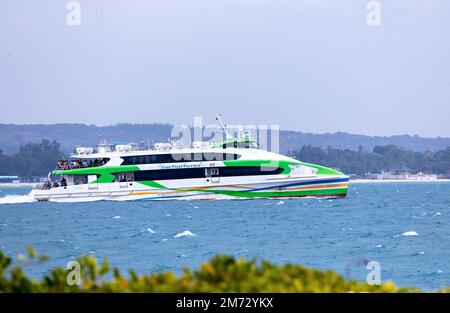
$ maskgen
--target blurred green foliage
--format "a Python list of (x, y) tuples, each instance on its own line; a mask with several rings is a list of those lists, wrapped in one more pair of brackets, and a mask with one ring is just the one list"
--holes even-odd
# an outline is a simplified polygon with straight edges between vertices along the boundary
[(230, 256), (220, 255), (201, 265), (198, 270), (192, 271), (187, 269), (178, 277), (170, 271), (147, 275), (140, 275), (130, 269), (126, 276), (116, 268), (111, 268), (105, 259), (100, 265), (94, 256), (82, 256), (78, 260), (81, 285), (69, 285), (66, 277), (73, 277), (75, 267), (67, 269), (59, 267), (55, 268), (41, 280), (29, 279), (24, 272), (22, 267), (46, 261), (46, 257), (39, 256), (34, 249), (30, 247), (26, 256), (22, 255), (14, 260), (0, 251), (0, 292), (418, 292), (416, 288), (398, 288), (392, 283), (388, 282), (378, 286), (371, 286), (361, 282), (345, 280), (334, 271), (322, 271), (306, 268), (297, 264), (275, 265), (265, 261), (259, 262), (254, 260), (236, 259)]

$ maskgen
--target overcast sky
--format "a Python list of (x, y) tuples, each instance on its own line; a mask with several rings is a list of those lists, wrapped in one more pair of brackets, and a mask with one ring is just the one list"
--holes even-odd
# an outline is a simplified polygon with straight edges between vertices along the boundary
[(123, 122), (149, 123), (153, 122), (192, 123), (194, 116), (203, 116), (206, 122), (213, 122), (216, 110), (222, 112), (228, 123), (278, 124), (283, 129), (320, 133), (342, 131), (373, 135), (418, 134), (424, 136), (450, 136), (450, 0), (381, 0), (381, 26), (368, 26), (366, 0), (136, 0), (123, 1), (103, 0), (81, 0), (81, 26), (68, 26), (66, 0), (2, 0), (0, 4), (0, 123), (46, 123), (71, 122), (107, 125)]

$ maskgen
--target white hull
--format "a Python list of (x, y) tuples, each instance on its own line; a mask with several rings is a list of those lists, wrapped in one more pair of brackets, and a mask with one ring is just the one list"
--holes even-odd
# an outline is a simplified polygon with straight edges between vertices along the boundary
[(291, 177), (287, 175), (280, 175), (276, 177), (269, 176), (227, 177), (221, 178), (214, 182), (209, 182), (204, 179), (165, 180), (154, 182), (165, 187), (153, 187), (137, 182), (121, 182), (75, 185), (53, 188), (46, 190), (33, 190), (31, 196), (40, 201), (88, 201), (111, 200), (121, 201), (134, 200), (208, 200), (246, 198), (260, 197), (264, 198), (279, 197), (295, 197), (312, 195), (333, 196), (346, 196), (341, 192), (348, 187), (348, 176), (325, 175), (303, 176)]

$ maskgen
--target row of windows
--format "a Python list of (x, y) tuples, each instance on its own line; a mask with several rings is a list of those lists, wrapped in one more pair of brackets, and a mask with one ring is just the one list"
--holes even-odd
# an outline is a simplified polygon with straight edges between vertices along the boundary
[(219, 170), (219, 176), (225, 177), (234, 176), (243, 176), (264, 175), (269, 175), (280, 174), (283, 170), (282, 168), (274, 167), (270, 167), (248, 166), (238, 166), (234, 167), (224, 167), (218, 168)]
[[(282, 168), (264, 167), (249, 167), (242, 166), (240, 167), (231, 167), (209, 168), (194, 168), (178, 169), (156, 170), (147, 170), (134, 172), (134, 180), (137, 181), (159, 180), (182, 179), (202, 178), (216, 176), (222, 177), (239, 176), (268, 175), (280, 174), (283, 170)], [(120, 175), (124, 175), (121, 172), (116, 174), (116, 181), (119, 181)]]
[(145, 155), (141, 156), (137, 156), (123, 157), (124, 162), (120, 165), (152, 164), (157, 163), (167, 163), (188, 162), (213, 161), (232, 160), (236, 160), (240, 158), (240, 155), (236, 154), (228, 153), (200, 153), (187, 153), (165, 154)]

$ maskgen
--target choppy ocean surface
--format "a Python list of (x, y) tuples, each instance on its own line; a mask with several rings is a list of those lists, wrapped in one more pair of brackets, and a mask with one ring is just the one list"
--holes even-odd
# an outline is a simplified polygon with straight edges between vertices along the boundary
[(124, 270), (131, 268), (142, 274), (172, 269), (178, 274), (183, 267), (195, 268), (218, 253), (268, 260), (280, 264), (292, 262), (320, 269), (333, 269), (345, 276), (364, 281), (369, 271), (364, 264), (368, 261), (380, 261), (382, 281), (390, 280), (401, 286), (416, 286), (427, 290), (450, 285), (450, 183), (413, 183), (360, 183), (351, 185), (346, 199), (314, 199), (192, 201), (108, 202), (61, 203), (33, 202), (26, 196), (31, 188), (17, 187), (0, 187), (0, 249), (12, 256), (25, 252), (28, 245), (33, 245), (38, 251), (50, 257), (49, 263), (27, 267), (26, 272), (35, 277), (42, 277), (51, 267), (61, 266), (83, 254), (92, 254), (101, 259), (106, 257), (112, 265)]

